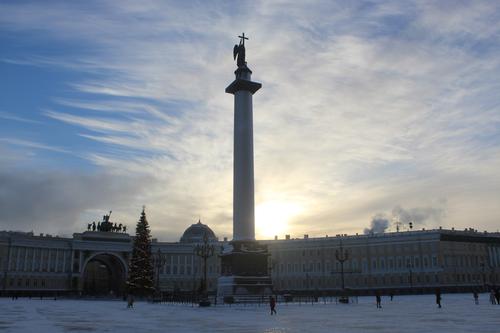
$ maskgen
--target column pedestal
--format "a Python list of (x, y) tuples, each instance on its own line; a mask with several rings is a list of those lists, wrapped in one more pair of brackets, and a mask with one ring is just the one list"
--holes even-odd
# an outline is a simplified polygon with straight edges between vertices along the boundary
[(268, 260), (269, 254), (266, 246), (256, 241), (233, 241), (226, 247), (221, 255), (221, 276), (218, 280), (218, 289), (217, 296), (223, 298), (225, 303), (239, 302), (260, 301), (262, 297), (266, 298), (272, 294), (272, 283), (268, 268)]

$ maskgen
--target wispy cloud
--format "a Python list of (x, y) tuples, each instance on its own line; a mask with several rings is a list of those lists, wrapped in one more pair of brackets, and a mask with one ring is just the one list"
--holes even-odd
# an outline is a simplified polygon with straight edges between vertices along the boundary
[(60, 153), (66, 153), (71, 154), (73, 153), (68, 150), (60, 147), (43, 144), (43, 143), (26, 140), (23, 140), (15, 138), (0, 138), (0, 142), (3, 142), (11, 145), (22, 146), (24, 147), (38, 149), (47, 150)]
[(7, 120), (17, 121), (18, 122), (36, 124), (41, 124), (41, 122), (36, 120), (26, 118), (18, 116), (17, 115), (6, 112), (0, 112), (0, 118)]

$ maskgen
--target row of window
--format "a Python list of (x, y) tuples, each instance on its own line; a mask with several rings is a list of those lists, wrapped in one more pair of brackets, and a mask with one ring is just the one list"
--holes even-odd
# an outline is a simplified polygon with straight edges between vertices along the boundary
[[(372, 258), (370, 266), (369, 268), (367, 259), (363, 259), (359, 261), (355, 259), (345, 261), (343, 267), (346, 270), (353, 272), (366, 272), (370, 270), (373, 271), (391, 271), (395, 270), (424, 269), (432, 267), (438, 267), (438, 260), (436, 256), (430, 257), (424, 256), (423, 258), (417, 257), (401, 257), (379, 258)], [(279, 273), (331, 273), (340, 272), (342, 265), (339, 261), (333, 263), (329, 261), (325, 262), (293, 263), (283, 263), (279, 264)]]
[[(161, 272), (162, 275), (185, 275), (189, 276), (193, 274), (195, 275), (198, 274), (198, 270), (198, 266), (185, 266), (183, 265), (179, 266), (175, 265), (171, 266), (166, 264)], [(217, 275), (220, 271), (220, 266), (211, 265), (207, 265), (207, 274), (212, 274), (217, 273)], [(202, 267), (202, 266), (199, 267), (200, 271)]]
[[(26, 248), (22, 247), (14, 247), (11, 249), (9, 271), (29, 271), (52, 272), (66, 272), (70, 270), (70, 252), (65, 250), (49, 249)], [(3, 259), (7, 261), (7, 258)]]
[(444, 258), (444, 262), (445, 266), (450, 267), (479, 267), (480, 265), (485, 263), (486, 261), (484, 256), (470, 255), (445, 255)]
[[(440, 278), (438, 274), (427, 274), (423, 275), (419, 274), (408, 274), (410, 273), (393, 276), (371, 277), (350, 277), (346, 274), (345, 281), (345, 287), (368, 287), (373, 286), (398, 285), (416, 285), (441, 283), (448, 284), (458, 284), (462, 283), (475, 284), (481, 284), (487, 281), (498, 279), (498, 273), (496, 277), (486, 276), (479, 274), (445, 274)], [(307, 289), (326, 288), (337, 288), (341, 287), (341, 277), (331, 278), (305, 278), (301, 277), (300, 279), (281, 279), (273, 281), (277, 287), (283, 289), (303, 288)]]
[[(369, 254), (374, 255), (380, 255), (394, 253), (402, 253), (410, 251), (414, 252), (419, 251), (437, 252), (438, 246), (438, 242), (420, 242), (422, 243), (398, 244), (391, 244), (375, 246), (353, 246), (355, 247), (344, 246), (344, 250), (350, 254), (348, 255), (355, 256), (357, 255), (362, 256)], [(283, 250), (275, 249), (276, 254), (282, 257), (294, 257), (301, 255), (304, 257), (309, 256), (311, 257), (324, 255), (327, 256), (334, 256), (339, 249), (339, 246), (335, 247), (295, 250)]]
[[(40, 279), (32, 278), (34, 279), (26, 278), (12, 278), (8, 279), (8, 286), (12, 288), (12, 287), (23, 288), (45, 288), (46, 286), (46, 280), (44, 279)], [(3, 281), (1, 281), (0, 284), (3, 285)]]

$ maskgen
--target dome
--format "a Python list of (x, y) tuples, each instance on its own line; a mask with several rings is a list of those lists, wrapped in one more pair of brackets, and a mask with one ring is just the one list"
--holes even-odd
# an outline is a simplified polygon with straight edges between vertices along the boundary
[(208, 239), (209, 242), (218, 241), (218, 240), (213, 231), (206, 225), (201, 223), (200, 219), (197, 223), (192, 225), (186, 229), (182, 236), (180, 240), (181, 243), (202, 243), (206, 232)]

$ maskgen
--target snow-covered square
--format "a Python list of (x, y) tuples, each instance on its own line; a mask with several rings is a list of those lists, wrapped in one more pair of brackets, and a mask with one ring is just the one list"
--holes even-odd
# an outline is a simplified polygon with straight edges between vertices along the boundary
[(396, 296), (392, 302), (388, 297), (382, 297), (382, 309), (376, 309), (374, 297), (359, 297), (358, 303), (348, 304), (323, 303), (322, 301), (313, 304), (279, 303), (277, 315), (271, 316), (267, 305), (228, 305), (203, 308), (189, 305), (171, 304), (154, 304), (136, 301), (134, 309), (127, 309), (125, 303), (120, 301), (60, 300), (21, 299), (16, 300), (0, 299), (0, 331), (21, 333), (64, 332), (254, 332), (401, 332), (409, 333), (414, 332), (467, 332), (496, 333), (500, 332), (500, 305), (491, 305), (487, 294), (480, 294), (479, 305), (475, 305), (472, 294), (443, 294), (443, 308), (438, 309), (433, 295), (409, 296)]

